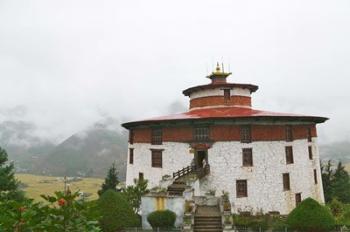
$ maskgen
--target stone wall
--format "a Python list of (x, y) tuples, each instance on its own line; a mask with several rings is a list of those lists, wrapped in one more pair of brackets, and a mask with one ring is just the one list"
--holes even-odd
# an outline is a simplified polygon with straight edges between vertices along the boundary
[[(246, 144), (237, 141), (225, 142), (216, 142), (208, 151), (208, 162), (211, 168), (211, 172), (209, 176), (200, 181), (199, 188), (195, 192), (203, 195), (209, 190), (215, 189), (217, 196), (221, 194), (223, 190), (229, 192), (231, 202), (235, 212), (242, 211), (265, 212), (274, 211), (278, 211), (282, 214), (288, 214), (295, 206), (295, 193), (301, 193), (303, 199), (311, 197), (322, 203), (324, 200), (319, 161), (319, 154), (316, 142), (316, 138), (313, 138), (311, 143), (304, 139), (294, 140), (293, 142), (279, 141), (259, 141)], [(133, 184), (133, 178), (138, 178), (139, 171), (144, 173), (144, 177), (149, 180), (149, 186), (153, 187), (159, 184), (160, 179), (165, 175), (170, 175), (184, 167), (190, 165), (193, 155), (190, 151), (190, 145), (186, 143), (164, 142), (163, 145), (152, 145), (144, 143), (135, 143), (128, 146), (134, 148), (134, 164), (128, 164), (127, 169), (127, 185)], [(163, 168), (151, 168), (151, 149), (164, 149), (163, 154)], [(248, 197), (244, 198), (236, 198), (236, 179), (246, 179), (248, 184)], [(253, 148), (253, 167), (242, 167), (242, 148)], [(293, 146), (294, 163), (286, 165), (285, 146)], [(283, 191), (283, 186), (282, 173), (290, 173), (290, 179), (291, 191)], [(308, 148), (311, 144), (313, 151), (313, 160), (309, 160)], [(317, 170), (318, 185), (314, 183), (313, 169)]]

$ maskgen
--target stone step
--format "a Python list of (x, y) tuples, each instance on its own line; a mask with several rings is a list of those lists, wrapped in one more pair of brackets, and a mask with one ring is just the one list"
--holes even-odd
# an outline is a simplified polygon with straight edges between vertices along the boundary
[(204, 228), (206, 229), (194, 229), (194, 232), (221, 232), (224, 230), (222, 229), (208, 229)]
[(194, 218), (195, 222), (196, 220), (199, 221), (221, 221), (221, 217), (220, 216), (216, 217), (210, 216), (211, 217), (199, 216), (195, 216)]
[(172, 184), (167, 187), (181, 188), (186, 188), (186, 185), (182, 184), (173, 184), (175, 183)]
[(218, 220), (219, 221), (195, 221), (194, 224), (197, 225), (202, 225), (200, 226), (204, 225), (202, 226), (209, 225), (221, 225), (222, 223), (222, 222)]
[(169, 195), (178, 196), (182, 196), (182, 192), (178, 192), (168, 191)]
[(195, 223), (194, 228), (201, 229), (205, 228), (212, 229), (222, 229), (222, 225), (220, 224), (206, 225), (196, 225)]
[(186, 185), (186, 183), (184, 181), (176, 180), (172, 183), (175, 184)]

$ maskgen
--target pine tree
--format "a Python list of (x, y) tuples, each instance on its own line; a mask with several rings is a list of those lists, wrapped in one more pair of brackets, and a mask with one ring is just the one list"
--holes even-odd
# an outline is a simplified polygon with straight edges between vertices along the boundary
[(123, 191), (129, 203), (132, 207), (135, 213), (139, 213), (141, 205), (141, 197), (149, 192), (148, 188), (147, 190), (148, 182), (147, 180), (134, 179), (134, 184), (133, 186), (129, 186)]
[(98, 191), (98, 195), (100, 196), (106, 191), (110, 189), (111, 190), (117, 191), (117, 186), (120, 182), (118, 178), (118, 171), (117, 171), (115, 163), (113, 163), (108, 172), (107, 177), (106, 175), (105, 181), (102, 185), (102, 188)]
[(333, 182), (334, 192), (335, 197), (340, 201), (344, 203), (350, 203), (350, 178), (349, 174), (345, 169), (345, 168), (340, 161), (337, 166), (337, 168), (334, 173), (334, 178)]
[(18, 186), (19, 184), (15, 177), (15, 172), (13, 163), (7, 164), (8, 158), (7, 152), (3, 149), (0, 146), (0, 199), (9, 198), (15, 199), (19, 199), (23, 197), (23, 194), (18, 190)]
[(350, 178), (349, 174), (345, 169), (345, 168), (340, 161), (335, 169), (330, 161), (329, 160), (327, 164), (322, 166), (322, 178), (325, 197), (325, 200), (327, 203), (336, 198), (337, 199), (343, 203), (350, 203)]

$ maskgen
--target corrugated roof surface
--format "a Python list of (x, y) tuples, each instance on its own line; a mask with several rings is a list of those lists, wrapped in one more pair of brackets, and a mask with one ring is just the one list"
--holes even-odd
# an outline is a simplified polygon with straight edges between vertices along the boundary
[(309, 121), (317, 123), (321, 123), (329, 119), (316, 116), (310, 116), (294, 114), (286, 113), (269, 112), (269, 111), (256, 110), (248, 108), (232, 107), (219, 107), (221, 108), (216, 108), (198, 109), (183, 113), (164, 116), (151, 118), (139, 121), (124, 123), (123, 126), (127, 128), (132, 127), (130, 126), (166, 121), (190, 120), (211, 119), (227, 119), (250, 118), (281, 118), (295, 120)]

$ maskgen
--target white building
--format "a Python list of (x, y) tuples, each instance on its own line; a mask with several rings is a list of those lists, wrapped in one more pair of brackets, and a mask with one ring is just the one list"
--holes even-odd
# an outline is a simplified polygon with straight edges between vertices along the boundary
[[(258, 85), (229, 83), (225, 79), (231, 74), (221, 71), (219, 66), (208, 78), (212, 79), (210, 84), (192, 87), (182, 92), (190, 98), (190, 110), (184, 113), (122, 124), (130, 133), (126, 185), (132, 185), (135, 178), (144, 178), (148, 180), (150, 187), (157, 186), (164, 175), (176, 176), (176, 172), (188, 166), (201, 171), (197, 183), (193, 186), (195, 195), (204, 195), (207, 191), (215, 190), (217, 195), (228, 192), (233, 212), (247, 211), (256, 212), (278, 212), (282, 214), (287, 214), (303, 199), (311, 197), (323, 203), (324, 199), (317, 142), (316, 124), (325, 122), (328, 118), (270, 112), (252, 109), (251, 104), (251, 94), (258, 90)], [(205, 171), (202, 165), (206, 165)]]

